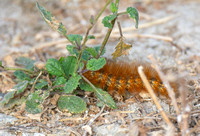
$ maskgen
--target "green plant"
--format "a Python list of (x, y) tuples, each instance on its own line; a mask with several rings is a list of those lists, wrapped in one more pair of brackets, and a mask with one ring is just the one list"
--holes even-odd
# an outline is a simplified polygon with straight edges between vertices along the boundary
[[(26, 102), (26, 110), (30, 113), (34, 114), (42, 112), (44, 108), (43, 104), (48, 97), (50, 97), (51, 93), (61, 92), (62, 94), (58, 100), (58, 108), (61, 110), (67, 110), (72, 113), (83, 113), (86, 109), (86, 103), (81, 97), (75, 96), (76, 92), (76, 88), (79, 86), (82, 90), (94, 92), (94, 93), (99, 100), (114, 110), (117, 107), (111, 96), (106, 92), (101, 89), (97, 88), (81, 74), (87, 70), (95, 71), (101, 69), (106, 63), (106, 59), (101, 56), (105, 53), (105, 46), (109, 38), (113, 28), (118, 16), (122, 15), (127, 14), (136, 21), (136, 29), (138, 26), (138, 19), (139, 21), (138, 13), (136, 9), (129, 6), (126, 11), (121, 13), (118, 13), (119, 0), (114, 1), (108, 0), (107, 2), (95, 19), (91, 18), (90, 21), (90, 25), (86, 33), (85, 37), (77, 34), (67, 34), (67, 31), (64, 25), (56, 19), (53, 15), (38, 3), (36, 5), (44, 19), (51, 28), (57, 31), (67, 39), (71, 44), (67, 45), (66, 49), (70, 52), (71, 55), (67, 57), (62, 57), (58, 60), (52, 58), (47, 60), (45, 67), (47, 69), (39, 69), (34, 66), (34, 61), (27, 58), (21, 57), (16, 60), (16, 64), (17, 63), (24, 66), (24, 68), (10, 68), (2, 66), (2, 62), (0, 62), (0, 66), (5, 70), (17, 70), (13, 73), (20, 82), (13, 88), (13, 90), (6, 94), (4, 98), (0, 103), (2, 107), (6, 108), (10, 108), (20, 103)], [(89, 39), (95, 39), (95, 36), (89, 35), (90, 31), (93, 27), (106, 8), (109, 4), (112, 14), (107, 16), (103, 18), (102, 22), (108, 29), (107, 33), (100, 47), (87, 47), (86, 44)], [(131, 47), (131, 45), (127, 45), (124, 41), (119, 21), (118, 22), (118, 26), (120, 30), (120, 41), (117, 46), (112, 58), (116, 58), (122, 55), (124, 51), (125, 51)], [(42, 78), (42, 77), (49, 75), (49, 80)], [(28, 92), (26, 94), (23, 92)]]

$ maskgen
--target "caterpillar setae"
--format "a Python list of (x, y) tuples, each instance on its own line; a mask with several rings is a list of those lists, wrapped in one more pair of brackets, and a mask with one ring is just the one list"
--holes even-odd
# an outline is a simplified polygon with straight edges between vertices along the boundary
[[(143, 84), (143, 83), (139, 75), (137, 70), (138, 66), (142, 65), (144, 68), (144, 72), (148, 80), (156, 95), (158, 96), (162, 95), (168, 98), (168, 93), (157, 72), (147, 63), (136, 62), (128, 63), (120, 61), (118, 62), (112, 61), (114, 60), (107, 59), (107, 62), (105, 66), (101, 69), (97, 71), (88, 71), (82, 74), (91, 82), (91, 83), (100, 88), (109, 92), (111, 95), (117, 92), (121, 95), (126, 97), (128, 95), (142, 95), (147, 94), (148, 96), (148, 92)], [(177, 84), (172, 82), (173, 83), (170, 83), (176, 94), (177, 90)]]

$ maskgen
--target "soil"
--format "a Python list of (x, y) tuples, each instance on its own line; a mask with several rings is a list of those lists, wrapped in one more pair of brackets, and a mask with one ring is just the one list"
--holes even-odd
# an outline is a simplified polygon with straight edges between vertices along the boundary
[[(188, 95), (184, 101), (182, 95), (177, 100), (181, 113), (177, 115), (175, 107), (165, 100), (160, 99), (159, 102), (176, 129), (171, 129), (151, 99), (145, 99), (137, 101), (132, 99), (117, 102), (118, 109), (114, 110), (105, 107), (101, 113), (101, 109), (95, 105), (89, 105), (87, 111), (82, 114), (74, 115), (67, 113), (62, 113), (57, 110), (48, 109), (39, 120), (38, 115), (31, 115), (25, 112), (21, 113), (22, 108), (17, 108), (7, 111), (0, 110), (1, 113), (0, 118), (0, 135), (28, 135), (32, 136), (55, 135), (96, 135), (100, 136), (109, 135), (115, 136), (128, 135), (150, 135), (154, 136), (181, 135), (196, 136), (200, 135), (200, 76), (200, 19), (199, 15), (200, 11), (200, 0), (146, 0), (136, 1), (124, 0), (120, 2), (119, 11), (123, 11), (128, 7), (132, 6), (137, 8), (140, 14), (139, 29), (135, 29), (135, 22), (127, 16), (119, 17), (125, 41), (133, 46), (129, 52), (129, 55), (120, 57), (119, 59), (127, 62), (135, 60), (146, 62), (153, 64), (149, 56), (153, 56), (160, 68), (169, 70), (165, 76), (168, 81), (174, 78), (185, 79), (181, 86), (181, 93)], [(48, 58), (57, 58), (70, 55), (65, 46), (70, 43), (59, 34), (55, 31), (51, 30), (42, 18), (35, 5), (35, 0), (31, 0), (27, 1), (23, 0), (0, 0), (0, 60), (2, 60), (4, 65), (11, 67), (15, 66), (15, 59), (20, 56), (24, 56), (45, 63)], [(80, 0), (44, 0), (39, 3), (48, 9), (59, 20), (66, 26), (69, 34), (79, 34), (84, 35), (87, 29), (91, 15), (96, 16), (106, 2), (106, 0), (90, 0), (86, 1)], [(0, 71), (0, 100), (3, 98), (4, 94), (16, 84), (14, 79), (13, 72)], [(102, 17), (90, 32), (97, 38), (88, 42), (88, 46), (96, 46), (101, 44), (107, 30), (101, 23)], [(107, 45), (105, 57), (110, 59), (115, 47), (119, 41), (119, 31), (116, 24), (113, 30), (111, 36)], [(104, 16), (110, 14), (109, 8), (102, 15)], [(101, 114), (89, 125), (88, 125), (93, 118), (99, 114)]]

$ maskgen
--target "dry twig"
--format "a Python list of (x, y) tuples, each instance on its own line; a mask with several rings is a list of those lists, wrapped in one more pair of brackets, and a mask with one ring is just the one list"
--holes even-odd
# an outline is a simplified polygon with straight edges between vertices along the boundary
[(162, 72), (161, 71), (159, 67), (160, 66), (158, 66), (156, 61), (152, 55), (149, 56), (149, 57), (153, 64), (155, 68), (155, 69), (160, 77), (163, 83), (166, 88), (170, 98), (171, 98), (173, 106), (174, 106), (177, 114), (178, 116), (180, 113), (180, 111), (178, 107), (174, 91), (173, 90), (169, 83)]
[[(96, 116), (90, 120), (87, 124), (87, 125), (84, 126), (84, 128), (92, 128), (90, 127), (95, 120), (101, 115), (105, 107), (105, 105), (104, 105), (101, 110), (97, 115), (96, 113)], [(83, 136), (86, 136), (88, 132), (86, 129), (83, 134)]]
[(42, 74), (42, 71), (40, 71), (40, 72), (36, 78), (31, 88), (30, 92), (33, 93), (34, 91), (35, 85), (37, 82), (37, 81)]
[(141, 66), (138, 67), (138, 72), (144, 84), (148, 91), (154, 102), (161, 114), (161, 115), (165, 121), (168, 125), (170, 127), (174, 130), (174, 126), (171, 122), (161, 106), (152, 88), (145, 75), (143, 71), (143, 67)]
[(180, 82), (181, 82), (180, 91), (181, 101), (182, 113), (183, 114), (179, 115), (178, 123), (181, 124), (181, 128), (182, 134), (184, 136), (188, 134), (190, 132), (188, 126), (189, 126), (188, 121), (191, 109), (188, 102), (187, 97), (187, 93), (185, 85), (185, 83), (186, 85), (185, 80), (182, 79)]

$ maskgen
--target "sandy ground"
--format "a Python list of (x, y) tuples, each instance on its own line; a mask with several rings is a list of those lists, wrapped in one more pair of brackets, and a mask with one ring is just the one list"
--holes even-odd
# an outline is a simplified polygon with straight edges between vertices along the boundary
[[(191, 111), (189, 123), (189, 131), (194, 131), (189, 135), (200, 135), (200, 126), (194, 124), (192, 119), (196, 119), (196, 124), (199, 124), (199, 114), (191, 114), (200, 110), (199, 103), (200, 77), (199, 79), (200, 69), (200, 7), (200, 1), (196, 0), (162, 0), (148, 1), (143, 0), (135, 3), (131, 1), (121, 1), (120, 12), (129, 6), (137, 6), (141, 17), (138, 31), (134, 29), (134, 22), (126, 17), (119, 18), (126, 41), (134, 46), (130, 51), (128, 56), (119, 58), (125, 61), (129, 60), (146, 61), (152, 63), (147, 56), (153, 55), (162, 68), (170, 69), (174, 72), (178, 73), (178, 76), (186, 79), (190, 84), (186, 85), (190, 88), (188, 94), (194, 94), (194, 100), (190, 101)], [(22, 0), (11, 1), (13, 0), (0, 0), (0, 57), (5, 65), (14, 66), (13, 60), (20, 55), (31, 57), (37, 60), (40, 58), (31, 54), (47, 52), (46, 58), (53, 57), (57, 58), (61, 56), (66, 56), (68, 53), (65, 47), (68, 42), (56, 32), (50, 29), (42, 19), (35, 6), (35, 0), (26, 1)], [(109, 135), (117, 136), (126, 135), (137, 135), (137, 133), (142, 131), (149, 135), (165, 135), (170, 134), (169, 129), (162, 120), (161, 116), (147, 116), (150, 114), (159, 112), (152, 101), (145, 101), (142, 103), (118, 103), (120, 109), (114, 110), (105, 109), (102, 116), (91, 126), (92, 131), (92, 135), (100, 135), (98, 136)], [(48, 0), (40, 3), (54, 14), (60, 20), (67, 26), (69, 33), (78, 34), (83, 34), (86, 32), (90, 15), (96, 15), (106, 1), (99, 0), (98, 1), (92, 0), (84, 1), (80, 0)], [(47, 125), (48, 129), (55, 129), (55, 131), (44, 131), (40, 132), (37, 125), (29, 125), (28, 130), (21, 128), (13, 127), (14, 133), (6, 126), (7, 121), (1, 119), (11, 117), (3, 115), (0, 118), (3, 122), (0, 127), (0, 135), (18, 135), (16, 134), (35, 135), (33, 133), (63, 135), (82, 135), (85, 130), (83, 126), (85, 126), (87, 122), (80, 120), (77, 126), (69, 127), (71, 126), (60, 127), (61, 123), (53, 122), (49, 125)], [(100, 20), (91, 32), (98, 38), (89, 42), (90, 46), (95, 46), (101, 44), (103, 37), (107, 30), (103, 28)], [(119, 37), (118, 29), (115, 27), (108, 43), (107, 50), (105, 56), (109, 58), (111, 55)], [(165, 102), (160, 101), (165, 111), (170, 112), (174, 115), (174, 108), (170, 109)], [(0, 89), (3, 92), (11, 87), (14, 83)], [(68, 126), (72, 122), (62, 123)], [(89, 119), (96, 115), (89, 114)], [(181, 133), (175, 133), (175, 135), (181, 135)], [(108, 9), (104, 15), (109, 13)], [(199, 126), (194, 130), (194, 126)], [(81, 115), (83, 117), (87, 115)]]

